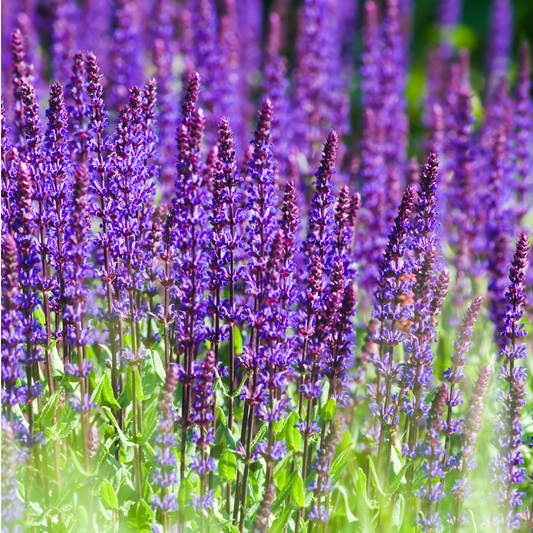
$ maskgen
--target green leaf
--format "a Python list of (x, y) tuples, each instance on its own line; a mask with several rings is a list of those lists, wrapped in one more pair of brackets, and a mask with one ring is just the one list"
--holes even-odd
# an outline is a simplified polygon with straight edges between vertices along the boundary
[(424, 404), (428, 404), (427, 405), (431, 404), (436, 394), (438, 389), (436, 388), (435, 388), (427, 394), (424, 400)]
[(291, 504), (284, 508), (284, 509), (280, 516), (274, 521), (272, 525), (269, 529), (269, 533), (282, 533), (284, 530), (291, 516), (291, 515), (295, 508), (295, 504)]
[(416, 470), (415, 473), (412, 486), (415, 490), (416, 489), (422, 484), (422, 481), (424, 477), (424, 472), (421, 464)]
[(299, 508), (304, 506), (304, 496), (303, 479), (298, 475), (294, 480), (291, 487), (291, 497)]
[(234, 328), (233, 332), (234, 334), (234, 350), (236, 355), (240, 355), (242, 352), (243, 345), (243, 341), (241, 333), (239, 328)]
[(274, 512), (284, 503), (287, 498), (291, 493), (292, 485), (297, 476), (301, 478), (301, 474), (297, 471), (294, 471), (289, 477), (286, 481), (284, 487), (279, 487), (280, 491), (272, 507), (272, 512)]
[(138, 368), (135, 368), (136, 388), (137, 400), (140, 401), (146, 400), (149, 398), (148, 397), (144, 395), (143, 388), (144, 375), (142, 379), (141, 378), (140, 373)]
[[(255, 470), (251, 470), (249, 478), (249, 486), (253, 489), (250, 492), (250, 496), (256, 500), (256, 504), (261, 502), (262, 493), (265, 491), (263, 489), (266, 476), (266, 462), (262, 459), (257, 462), (257, 466)], [(253, 516), (248, 513), (248, 508), (245, 515), (249, 516)]]
[(126, 521), (127, 525), (134, 531), (140, 533), (147, 533), (152, 531), (151, 526), (155, 518), (154, 512), (152, 510), (145, 501), (141, 499), (130, 507)]
[(178, 501), (180, 505), (184, 506), (188, 506), (192, 496), (195, 493), (193, 484), (190, 478), (186, 477), (180, 485), (178, 497)]
[(411, 463), (406, 463), (400, 470), (392, 482), (388, 485), (387, 490), (387, 494), (393, 494), (397, 492), (401, 485), (401, 484), (405, 482), (404, 475), (407, 470), (411, 465)]
[(325, 404), (323, 407), (322, 412), (322, 418), (325, 420), (331, 420), (333, 417), (336, 405), (335, 399), (334, 398), (330, 398)]
[(24, 427), (29, 428), (29, 424), (25, 417), (24, 416), (19, 405), (17, 404), (13, 406), (13, 412), (19, 420), (20, 420)]
[(67, 402), (67, 404), (60, 409), (60, 420), (51, 428), (45, 428), (45, 432), (48, 437), (55, 440), (63, 439), (69, 436), (78, 425), (78, 419), (76, 413), (72, 411)]
[(347, 456), (350, 450), (346, 448), (333, 462), (330, 472), (332, 483), (334, 485), (339, 481), (348, 463)]
[(166, 372), (160, 354), (156, 351), (152, 351), (154, 370), (159, 379), (160, 384), (163, 385), (166, 380)]
[(91, 402), (98, 403), (100, 400), (102, 389), (106, 374), (104, 374), (100, 379), (95, 387), (91, 396)]
[(105, 478), (101, 485), (100, 492), (100, 497), (107, 507), (114, 510), (118, 510), (118, 502), (117, 497), (113, 488), (111, 484)]
[[(231, 396), (231, 397), (235, 398), (240, 396), (242, 389), (248, 379), (246, 376), (242, 379), (242, 380), (239, 386), (236, 390)], [(228, 397), (230, 397), (229, 394)]]
[(39, 323), (44, 325), (45, 323), (45, 315), (40, 305), (35, 308), (34, 309), (33, 314), (34, 318), (38, 320)]
[(151, 351), (147, 350), (147, 355), (146, 359), (142, 362), (142, 377), (143, 395), (147, 397), (151, 397), (155, 390), (156, 384), (156, 374), (154, 366), (154, 358)]
[(369, 463), (371, 474), (371, 478), (373, 486), (376, 488), (381, 495), (385, 495), (380, 483), (373, 461), (371, 457), (369, 457)]
[(119, 426), (111, 410), (106, 407), (102, 407), (117, 432), (120, 440), (125, 447), (132, 446), (135, 444), (130, 441), (122, 431)]
[(60, 357), (56, 346), (54, 345), (51, 350), (51, 358), (52, 374), (54, 378), (59, 380), (63, 377), (64, 373), (64, 366), (62, 361)]
[[(128, 367), (126, 371), (126, 381), (124, 389), (128, 400), (133, 401), (133, 397), (132, 368)], [(142, 382), (139, 371), (136, 367), (135, 369), (135, 379), (137, 400), (141, 401), (147, 399), (147, 397), (143, 395)]]
[(115, 409), (120, 409), (121, 407), (116, 400), (114, 396), (110, 379), (108, 374), (103, 374), (95, 388), (91, 397), (91, 401), (96, 403), (101, 402), (101, 405)]
[(395, 503), (392, 514), (392, 525), (400, 530), (402, 526), (404, 516), (405, 508), (405, 501), (403, 495), (399, 494)]
[(131, 367), (127, 367), (126, 370), (126, 378), (124, 386), (124, 390), (123, 392), (126, 396), (127, 399), (131, 402), (133, 397), (132, 386), (132, 372)]
[(225, 481), (232, 481), (236, 479), (237, 467), (237, 463), (235, 453), (230, 450), (226, 448), (221, 455), (218, 464), (218, 473), (221, 479)]
[(220, 422), (217, 425), (215, 436), (215, 444), (217, 445), (222, 444), (224, 436), (227, 445), (234, 450), (236, 446), (235, 440), (227, 425)]
[(396, 446), (392, 446), (391, 452), (391, 464), (393, 468), (394, 473), (398, 473), (403, 466), (404, 462), (403, 457)]
[(356, 475), (357, 477), (355, 481), (356, 492), (358, 496), (362, 498), (367, 506), (371, 509), (375, 509), (375, 503), (370, 501), (367, 496), (366, 487), (367, 480), (366, 476), (364, 472), (361, 468), (358, 468)]
[(349, 502), (349, 497), (348, 492), (345, 487), (341, 486), (340, 486), (335, 489), (337, 490), (342, 494), (344, 501), (344, 508), (347, 520), (350, 523), (354, 522), (358, 520), (352, 512)]
[(292, 452), (289, 452), (282, 461), (277, 463), (274, 469), (274, 482), (277, 487), (284, 487), (287, 479), (291, 472), (290, 463), (291, 465), (293, 455)]
[(101, 405), (112, 408), (117, 410), (121, 408), (121, 407), (115, 398), (114, 395), (110, 379), (108, 374), (104, 374), (101, 392)]
[(296, 412), (293, 412), (286, 420), (284, 425), (277, 437), (277, 440), (285, 439), (286, 446), (289, 451), (293, 450), (298, 452), (301, 451), (302, 445), (301, 447), (302, 441), (300, 431), (293, 426), (298, 422), (298, 416)]
[(228, 390), (227, 390), (222, 381), (222, 379), (218, 373), (217, 369), (216, 371), (217, 379), (217, 383), (220, 388), (220, 389), (224, 395), (228, 398), (235, 398), (239, 396), (240, 396), (242, 389), (246, 383), (248, 379), (247, 375), (243, 378), (240, 384), (236, 390), (233, 394), (229, 394)]
[(157, 426), (157, 412), (154, 403), (149, 409), (145, 409), (143, 413), (142, 430), (142, 436), (139, 440), (139, 444), (143, 444), (149, 441), (153, 434)]
[(477, 533), (477, 526), (476, 524), (474, 512), (471, 510), (468, 511), (468, 512), (470, 516), (470, 522), (472, 525), (473, 529), (473, 533)]
[(218, 405), (216, 406), (216, 410), (217, 420), (220, 421), (223, 425), (227, 426), (227, 418), (224, 412), (220, 406)]
[(268, 424), (265, 423), (259, 430), (257, 434), (252, 442), (251, 451), (253, 452), (257, 444), (261, 441), (265, 434), (267, 430)]
[(329, 381), (326, 381), (323, 385), (322, 389), (322, 393), (319, 399), (319, 403), (318, 407), (322, 410), (324, 406), (328, 400), (329, 396), (330, 385)]
[(59, 389), (53, 393), (53, 394), (45, 405), (43, 409), (39, 418), (39, 422), (42, 422), (53, 419), (60, 397), (60, 391)]
[[(84, 464), (83, 466), (77, 456), (77, 452), (69, 446), (69, 460), (73, 463), (75, 467), (82, 476), (88, 478), (97, 476), (97, 472), (86, 471)], [(84, 485), (88, 481), (83, 480)]]

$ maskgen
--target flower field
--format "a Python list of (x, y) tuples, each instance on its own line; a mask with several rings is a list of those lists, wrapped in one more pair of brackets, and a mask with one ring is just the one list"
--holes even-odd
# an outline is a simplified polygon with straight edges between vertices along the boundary
[(405, 0), (115, 0), (7, 0), (2, 4), (1, 239), (2, 278), (1, 375), (1, 532), (308, 533), (528, 532), (533, 530), (533, 386), (530, 337), (533, 309), (533, 112), (529, 45), (512, 32), (518, 16), (509, 0), (484, 2), (488, 22), (482, 60), (471, 58), (460, 0), (432, 2), (434, 37), (418, 50), (417, 2)]

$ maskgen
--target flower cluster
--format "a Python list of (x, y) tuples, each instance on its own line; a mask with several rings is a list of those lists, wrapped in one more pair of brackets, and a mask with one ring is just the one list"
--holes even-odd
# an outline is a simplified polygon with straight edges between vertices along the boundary
[(513, 47), (513, 13), (509, 0), (493, 0), (486, 39), (486, 60), (457, 47), (473, 41), (469, 27), (461, 27), (461, 1), (441, 0), (428, 49), (415, 12), (409, 0), (316, 0), (261, 2), (228, 0), (6, 1), (2, 15), (1, 196), (2, 293), (1, 297), (2, 515), (4, 530), (185, 532), (348, 531), (459, 531), (465, 524), (505, 532), (531, 525), (530, 453), (525, 445), (530, 388), (525, 365), (533, 277), (529, 254), (533, 191), (533, 110), (528, 47)]

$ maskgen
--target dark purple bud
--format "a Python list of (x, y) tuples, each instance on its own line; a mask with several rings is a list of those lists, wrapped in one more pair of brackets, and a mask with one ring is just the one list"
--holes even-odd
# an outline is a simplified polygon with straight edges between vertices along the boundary
[(2, 239), (2, 280), (5, 285), (5, 292), (3, 289), (2, 293), (5, 298), (5, 302), (3, 302), (3, 306), (15, 305), (15, 298), (18, 291), (18, 282), (19, 268), (18, 253), (16, 243), (12, 235), (10, 234), (5, 234)]
[(396, 261), (403, 256), (407, 233), (407, 227), (414, 202), (416, 194), (414, 187), (408, 186), (405, 191), (394, 224), (384, 256), (385, 262)]
[(253, 533), (267, 533), (269, 526), (269, 519), (271, 515), (272, 510), (272, 506), (275, 498), (276, 492), (274, 484), (269, 484), (266, 489), (263, 498), (261, 505), (257, 512), (256, 518), (253, 530)]
[(457, 330), (457, 339), (454, 343), (454, 351), (451, 360), (451, 367), (447, 368), (444, 373), (444, 378), (454, 385), (466, 377), (463, 371), (464, 367), (468, 360), (466, 355), (471, 346), (470, 342), (472, 335), (472, 329), (479, 315), (483, 301), (483, 297), (477, 296), (467, 310)]
[(88, 454), (91, 461), (95, 457), (99, 449), (100, 444), (99, 441), (98, 427), (96, 423), (93, 423), (90, 428), (88, 438)]
[(13, 31), (11, 39), (11, 47), (13, 59), (13, 92), (15, 103), (15, 126), (20, 136), (20, 141), (17, 146), (22, 146), (24, 137), (24, 110), (22, 102), (21, 84), (25, 82), (30, 82), (33, 78), (33, 66), (29, 61), (27, 56), (21, 31), (18, 28)]
[(482, 426), (483, 410), (484, 406), (483, 399), (488, 390), (491, 374), (491, 369), (489, 365), (485, 365), (481, 369), (477, 380), (474, 386), (469, 404), (469, 408), (467, 414), (462, 423), (462, 435), (463, 445), (462, 454), (463, 460), (472, 455), (474, 451), (474, 447), (477, 439), (477, 435)]
[(185, 119), (189, 119), (192, 115), (194, 111), (196, 102), (198, 102), (200, 90), (200, 76), (196, 71), (190, 74), (187, 84), (182, 103), (182, 113)]
[(439, 274), (434, 292), (434, 296), (431, 303), (431, 307), (430, 314), (434, 319), (441, 314), (443, 306), (447, 296), (449, 287), (450, 277), (449, 271), (444, 267)]
[(323, 266), (322, 261), (320, 256), (316, 254), (312, 256), (312, 260), (311, 267), (309, 271), (307, 299), (310, 306), (313, 307), (315, 302), (317, 301), (320, 296), (322, 291), (323, 275)]
[(87, 164), (81, 163), (76, 166), (74, 174), (74, 179), (72, 204), (72, 227), (74, 232), (81, 231), (87, 222), (88, 197), (89, 175)]
[(32, 184), (28, 166), (24, 161), (20, 161), (19, 168), (17, 186), (16, 198), (18, 225), (17, 230), (20, 231), (30, 233), (28, 226), (33, 217), (32, 212)]

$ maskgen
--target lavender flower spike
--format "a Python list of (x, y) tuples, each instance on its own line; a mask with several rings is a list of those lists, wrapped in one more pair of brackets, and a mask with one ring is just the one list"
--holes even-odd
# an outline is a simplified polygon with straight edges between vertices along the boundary
[(509, 305), (506, 312), (502, 334), (504, 345), (500, 353), (500, 357), (505, 357), (512, 367), (515, 359), (526, 358), (526, 345), (522, 344), (518, 346), (516, 344), (521, 337), (527, 336), (527, 332), (525, 328), (525, 324), (520, 323), (524, 313), (524, 307), (526, 303), (525, 286), (525, 276), (528, 263), (529, 247), (528, 237), (525, 233), (521, 233), (518, 238), (515, 252), (509, 273), (509, 278), (510, 282), (508, 290), (505, 294)]
[(452, 533), (457, 533), (464, 520), (462, 510), (464, 499), (470, 497), (470, 487), (468, 481), (468, 472), (472, 470), (477, 466), (473, 456), (478, 434), (482, 426), (482, 422), (484, 406), (483, 400), (489, 385), (491, 374), (491, 369), (489, 365), (485, 365), (481, 370), (477, 381), (474, 387), (467, 414), (461, 425), (462, 429), (461, 436), (462, 449), (461, 450), (457, 467), (461, 472), (460, 477), (455, 483), (450, 493), (456, 501), (452, 524)]
[(520, 420), (525, 403), (525, 394), (526, 366), (515, 367), (515, 360), (526, 357), (526, 343), (516, 345), (520, 338), (528, 335), (522, 320), (526, 300), (524, 289), (525, 274), (529, 250), (529, 242), (525, 233), (520, 233), (509, 274), (510, 285), (506, 295), (508, 305), (502, 335), (504, 342), (500, 355), (505, 366), (501, 366), (499, 379), (509, 383), (509, 392), (500, 391), (499, 400), (502, 406), (498, 414), (498, 419), (495, 425), (495, 436), (494, 443), (498, 451), (489, 464), (489, 469), (496, 507), (501, 511), (495, 518), (497, 524), (506, 521), (508, 530), (518, 529), (520, 521), (516, 508), (521, 506), (524, 493), (517, 490), (514, 486), (525, 483), (524, 460), (520, 447), (522, 443), (522, 426)]
[(448, 408), (445, 433), (446, 437), (444, 465), (446, 464), (449, 456), (451, 434), (460, 433), (460, 420), (452, 420), (452, 408), (463, 403), (461, 390), (455, 390), (459, 382), (465, 379), (464, 368), (468, 360), (466, 354), (471, 347), (470, 342), (472, 335), (472, 329), (479, 315), (483, 301), (482, 297), (478, 296), (472, 303), (465, 314), (458, 328), (457, 335), (457, 339), (454, 343), (454, 351), (451, 360), (451, 367), (447, 368), (444, 374), (444, 379), (449, 382), (449, 394), (447, 400), (447, 408)]
[[(156, 436), (157, 450), (154, 456), (155, 471), (152, 480), (161, 490), (160, 495), (155, 495), (152, 506), (160, 511), (163, 517), (164, 525), (168, 526), (167, 512), (174, 512), (178, 508), (175, 494), (169, 493), (169, 489), (173, 484), (177, 483), (176, 458), (173, 448), (177, 447), (178, 443), (174, 433), (174, 425), (178, 417), (173, 404), (176, 390), (179, 382), (179, 367), (171, 362), (167, 367), (166, 383), (162, 395), (162, 400), (159, 407), (160, 412)], [(164, 531), (168, 531), (167, 526)]]

